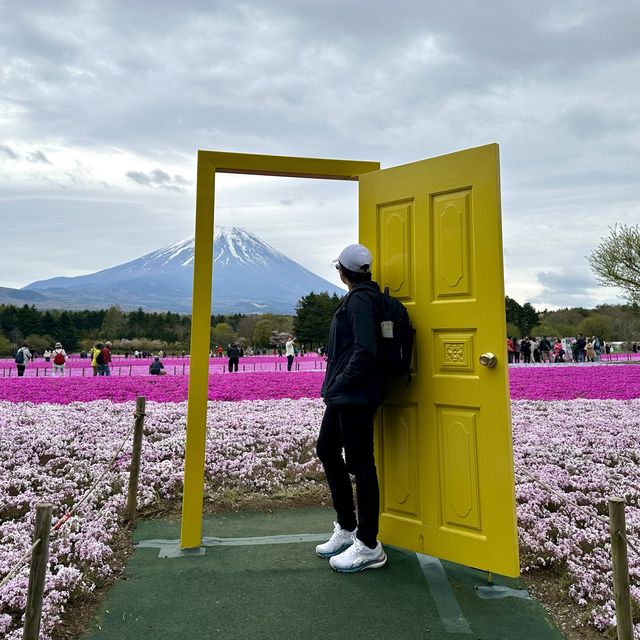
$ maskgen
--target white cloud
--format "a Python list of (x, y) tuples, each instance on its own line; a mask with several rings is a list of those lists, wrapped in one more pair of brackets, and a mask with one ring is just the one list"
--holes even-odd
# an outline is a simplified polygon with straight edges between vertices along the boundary
[[(598, 287), (571, 288), (537, 275), (574, 269), (589, 277), (585, 257), (614, 222), (635, 223), (639, 217), (640, 89), (640, 45), (635, 33), (640, 16), (636, 3), (602, 3), (591, 0), (530, 3), (461, 1), (454, 3), (412, 0), (370, 1), (366, 6), (334, 0), (239, 2), (183, 2), (38, 3), (37, 11), (16, 0), (8, 0), (0, 6), (0, 211), (4, 233), (0, 244), (0, 285), (24, 285), (31, 280), (114, 265), (192, 233), (196, 150), (200, 148), (260, 153), (374, 160), (390, 166), (494, 141), (501, 145), (506, 288), (510, 296), (539, 305), (596, 304), (613, 294)], [(217, 180), (217, 215), (228, 224), (236, 221), (321, 275), (340, 246), (356, 238), (356, 187), (324, 182), (270, 180), (245, 176), (236, 183)], [(105, 251), (64, 255), (52, 251), (47, 232), (53, 211), (72, 245), (83, 248), (86, 235), (111, 219), (124, 226), (107, 235)], [(12, 239), (17, 232), (28, 236), (35, 260), (23, 261)]]

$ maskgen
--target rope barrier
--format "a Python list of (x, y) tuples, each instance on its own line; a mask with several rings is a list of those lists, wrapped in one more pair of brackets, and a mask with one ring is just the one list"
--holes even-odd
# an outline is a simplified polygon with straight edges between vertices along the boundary
[(18, 561), (14, 567), (0, 582), (0, 589), (11, 580), (18, 573), (22, 566), (41, 542), (39, 537)]
[(98, 479), (94, 483), (91, 487), (74, 506), (71, 510), (65, 513), (56, 523), (51, 530), (56, 531), (74, 515), (78, 509), (92, 494), (109, 471), (123, 449), (133, 430), (133, 426), (129, 428), (129, 429), (125, 438)]
[(617, 533), (626, 543), (629, 548), (639, 557), (640, 557), (640, 550), (635, 546), (631, 543), (629, 539), (625, 534), (618, 530)]

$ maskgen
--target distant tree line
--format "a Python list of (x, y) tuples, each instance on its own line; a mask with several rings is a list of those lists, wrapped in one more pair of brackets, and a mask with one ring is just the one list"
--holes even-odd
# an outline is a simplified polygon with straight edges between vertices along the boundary
[(187, 347), (190, 328), (190, 317), (174, 313), (149, 313), (140, 309), (130, 312), (123, 312), (117, 305), (105, 310), (64, 311), (60, 310), (40, 310), (33, 306), (0, 305), (0, 353), (6, 354), (26, 340), (36, 352), (41, 353), (47, 348), (51, 348), (58, 341), (62, 343), (67, 351), (87, 350), (98, 341), (111, 340), (115, 344), (117, 340), (126, 339), (140, 342), (140, 348), (145, 348), (145, 342), (150, 341), (160, 342), (165, 346), (171, 345), (180, 348)]
[(637, 304), (621, 305), (600, 305), (592, 309), (578, 307), (538, 312), (528, 303), (522, 305), (507, 296), (505, 300), (507, 327), (507, 334), (516, 337), (526, 336), (574, 337), (580, 334), (587, 336), (595, 336), (606, 341), (637, 342), (640, 338), (640, 308)]
[[(40, 310), (33, 306), (0, 305), (0, 355), (9, 355), (26, 339), (38, 354), (60, 341), (69, 352), (89, 349), (96, 341), (111, 340), (116, 352), (143, 350), (181, 353), (189, 350), (191, 316), (174, 313), (145, 312), (141, 309), (126, 312), (115, 306), (102, 310), (64, 311), (60, 310)], [(289, 334), (296, 335), (298, 346), (311, 350), (327, 344), (331, 319), (341, 299), (336, 294), (311, 293), (297, 301), (295, 316), (272, 314), (253, 314), (211, 315), (211, 346), (214, 350), (219, 344), (224, 349), (232, 342), (258, 350), (281, 347)], [(600, 305), (594, 309), (574, 308), (537, 312), (530, 303), (521, 304), (511, 298), (505, 297), (507, 335), (518, 337), (526, 335), (561, 337), (596, 334), (602, 340), (631, 342), (640, 340), (640, 307), (636, 305)]]
[[(96, 342), (110, 340), (116, 353), (138, 350), (175, 352), (180, 353), (189, 351), (191, 316), (174, 313), (145, 312), (141, 308), (126, 313), (116, 305), (104, 310), (63, 311), (59, 310), (40, 310), (33, 306), (0, 305), (0, 355), (10, 355), (25, 339), (38, 354), (60, 341), (68, 352), (90, 349)], [(278, 348), (283, 345), (288, 335), (294, 332), (299, 346), (309, 349), (327, 342), (331, 317), (340, 299), (325, 292), (320, 294), (310, 293), (298, 302), (295, 316), (272, 314), (211, 315), (211, 346), (213, 350), (219, 345), (225, 349), (232, 342), (259, 350)]]

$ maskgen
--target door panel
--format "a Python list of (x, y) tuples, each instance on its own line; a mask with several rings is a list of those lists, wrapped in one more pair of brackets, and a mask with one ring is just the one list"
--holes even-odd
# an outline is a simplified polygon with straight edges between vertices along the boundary
[(433, 213), (432, 222), (433, 228), (431, 253), (433, 284), (433, 294), (435, 299), (447, 299), (468, 297), (472, 295), (471, 265), (472, 261), (470, 236), (471, 226), (470, 194), (468, 190), (432, 197), (431, 208)]
[[(407, 306), (417, 330), (412, 383), (408, 386), (401, 380), (394, 381), (376, 418), (376, 450), (381, 486), (381, 541), (505, 575), (519, 575), (507, 363), (504, 356), (505, 322), (497, 144), (360, 175), (360, 241), (372, 250), (374, 278)], [(498, 355), (498, 365), (490, 369), (480, 365), (479, 356), (488, 350)]]
[(441, 518), (444, 526), (451, 529), (460, 527), (481, 531), (477, 458), (477, 409), (465, 407), (436, 407), (436, 413), (441, 484), (440, 489)]
[(411, 250), (412, 239), (411, 235), (413, 212), (413, 203), (410, 201), (381, 207), (379, 213), (380, 225), (386, 242), (381, 246), (381, 274), (392, 296), (407, 300), (411, 298), (413, 252)]
[(381, 440), (383, 444), (381, 471), (382, 480), (381, 485), (384, 489), (381, 494), (381, 500), (384, 510), (397, 514), (405, 518), (418, 519), (420, 515), (419, 486), (419, 475), (415, 472), (419, 468), (417, 440), (418, 433), (417, 412), (417, 406), (396, 406), (389, 404), (384, 407), (385, 418), (382, 422), (383, 425), (393, 425), (392, 429), (384, 430), (381, 434)]

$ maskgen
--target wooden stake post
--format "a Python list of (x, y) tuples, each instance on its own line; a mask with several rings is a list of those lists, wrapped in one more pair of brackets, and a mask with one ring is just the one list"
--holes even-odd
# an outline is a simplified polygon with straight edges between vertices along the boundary
[(146, 403), (146, 397), (138, 396), (136, 402), (136, 407), (133, 446), (129, 481), (127, 507), (126, 508), (126, 519), (131, 524), (135, 523), (137, 504), (137, 493), (140, 468), (140, 463)]
[(24, 629), (23, 634), (23, 640), (38, 640), (40, 629), (43, 600), (44, 585), (49, 555), (49, 541), (53, 504), (41, 503), (36, 506), (36, 518), (34, 538), (34, 543), (39, 540), (39, 544), (33, 549), (31, 561)]
[(613, 566), (614, 589), (616, 610), (617, 636), (618, 640), (633, 640), (633, 624), (630, 591), (626, 535), (625, 510), (625, 503), (622, 498), (610, 497), (608, 502), (609, 506), (611, 543)]

